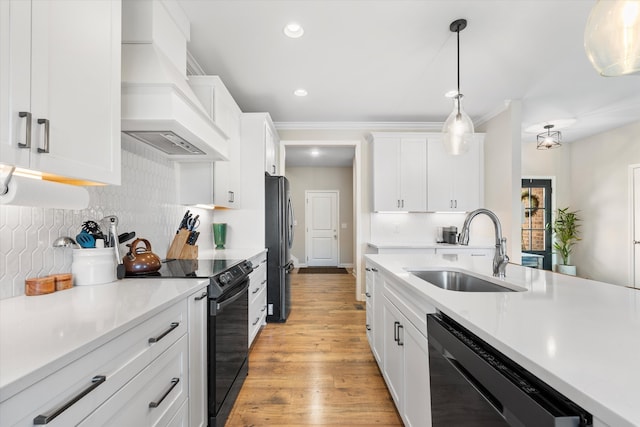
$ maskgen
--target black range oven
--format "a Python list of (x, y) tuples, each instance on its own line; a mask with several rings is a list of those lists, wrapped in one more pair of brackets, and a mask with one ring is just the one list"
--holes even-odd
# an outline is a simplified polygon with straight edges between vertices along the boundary
[(207, 375), (208, 415), (208, 427), (220, 427), (224, 425), (248, 373), (248, 299), (249, 275), (253, 270), (251, 262), (243, 260), (230, 260), (220, 259), (210, 260), (201, 259), (197, 260), (163, 260), (161, 269), (156, 273), (135, 276), (137, 277), (190, 278), (208, 278), (207, 296), (208, 300), (207, 315), (207, 372), (202, 374)]

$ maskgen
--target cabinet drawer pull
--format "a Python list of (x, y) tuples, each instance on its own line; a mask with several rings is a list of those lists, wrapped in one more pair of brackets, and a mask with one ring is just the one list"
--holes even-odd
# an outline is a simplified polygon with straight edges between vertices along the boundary
[(404, 330), (403, 325), (399, 324), (398, 327), (398, 338), (397, 342), (399, 346), (403, 346), (405, 342), (401, 341), (400, 329)]
[(206, 296), (207, 298), (207, 292), (203, 292), (200, 296), (195, 297), (194, 299), (197, 301), (204, 299)]
[(261, 310), (261, 312), (264, 312), (266, 310), (267, 306), (263, 306)]
[(260, 321), (260, 317), (258, 317), (252, 324), (252, 326), (256, 326), (259, 322)]
[(376, 272), (378, 272), (378, 269), (374, 268), (372, 268), (371, 271)]
[(169, 394), (175, 387), (179, 382), (179, 378), (174, 377), (171, 381), (171, 384), (164, 394), (160, 397), (160, 399), (156, 402), (153, 401), (149, 403), (148, 407), (151, 408), (157, 408)]
[(367, 268), (366, 266), (365, 271), (372, 271), (372, 269), (368, 267)]
[(371, 326), (368, 324), (366, 324), (366, 327), (367, 331), (371, 331)]
[(33, 425), (43, 425), (47, 424), (73, 405), (101, 384), (106, 381), (106, 376), (102, 375), (92, 377), (91, 384), (73, 397), (68, 401), (46, 413), (36, 416), (33, 421)]
[(172, 322), (167, 330), (155, 337), (152, 337), (148, 339), (148, 343), (154, 343), (158, 342), (173, 330), (179, 326), (179, 322)]
[(18, 147), (21, 148), (27, 148), (27, 149), (31, 147), (31, 130), (32, 114), (29, 112), (19, 112), (18, 115), (22, 118), (26, 118), (25, 137), (25, 141), (26, 142), (22, 143), (18, 141)]
[(257, 287), (256, 289), (252, 291), (252, 294), (256, 294), (257, 293), (260, 291), (260, 287)]
[(370, 298), (371, 296), (372, 295), (368, 292), (365, 293), (365, 294), (367, 298)]
[(400, 322), (396, 321), (394, 321), (394, 341), (399, 342), (399, 335), (398, 331), (399, 331)]
[(261, 282), (261, 286), (265, 284), (266, 282), (267, 284), (267, 279), (266, 279)]
[(36, 121), (40, 125), (44, 124), (44, 148), (38, 148), (38, 153), (49, 153), (50, 143), (49, 132), (50, 134), (49, 128), (50, 130), (50, 123), (48, 119), (43, 119), (41, 118)]

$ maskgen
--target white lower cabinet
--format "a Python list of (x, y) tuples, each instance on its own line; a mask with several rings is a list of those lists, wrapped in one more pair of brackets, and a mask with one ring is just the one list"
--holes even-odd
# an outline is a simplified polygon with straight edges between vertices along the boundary
[(188, 425), (192, 427), (206, 427), (208, 424), (208, 402), (207, 379), (208, 372), (207, 367), (208, 363), (207, 356), (207, 305), (208, 301), (207, 294), (207, 288), (203, 287), (188, 297), (188, 328), (189, 350), (189, 386)]
[[(72, 426), (83, 422), (87, 425), (98, 425), (102, 423), (125, 426), (144, 425), (166, 425), (187, 395), (188, 380), (186, 375), (187, 353), (187, 302), (182, 300), (125, 332), (4, 401), (0, 406), (0, 426), (31, 426), (45, 423), (49, 426)], [(170, 387), (173, 378), (180, 379), (158, 408), (151, 410), (147, 405), (162, 396)], [(143, 407), (144, 421), (139, 423), (141, 415), (129, 406), (134, 400)], [(149, 400), (144, 402), (136, 400), (140, 394)], [(116, 416), (119, 422), (106, 422)]]
[(431, 427), (428, 345), (427, 339), (400, 311), (392, 302), (384, 298), (383, 306), (384, 314), (384, 353), (383, 372), (387, 385), (405, 425), (413, 427)]
[(255, 270), (249, 275), (250, 284), (248, 297), (249, 299), (249, 306), (248, 329), (249, 335), (248, 346), (251, 346), (262, 326), (266, 324), (267, 308), (267, 265), (266, 250), (258, 255), (249, 260), (252, 264)]
[(366, 273), (366, 327), (368, 340), (374, 356), (379, 366), (382, 366), (383, 360), (384, 337), (383, 324), (383, 279), (376, 268), (367, 264), (365, 269)]
[(187, 337), (183, 335), (179, 340), (110, 398), (79, 425), (88, 426), (167, 426), (188, 396), (188, 377), (187, 373), (188, 355), (188, 342)]

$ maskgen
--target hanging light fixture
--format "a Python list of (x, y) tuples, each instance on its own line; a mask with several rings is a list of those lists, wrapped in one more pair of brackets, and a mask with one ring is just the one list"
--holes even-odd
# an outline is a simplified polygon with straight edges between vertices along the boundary
[(598, 0), (591, 11), (586, 25), (584, 37), (584, 44), (587, 55), (592, 64), (601, 76), (619, 76), (640, 73), (640, 0)]
[(457, 33), (457, 92), (454, 97), (454, 107), (452, 112), (448, 117), (443, 126), (443, 143), (446, 152), (451, 155), (458, 155), (466, 153), (468, 151), (473, 140), (474, 128), (473, 123), (468, 115), (462, 109), (461, 102), (463, 96), (460, 91), (460, 42), (459, 33), (468, 26), (466, 19), (459, 19), (450, 23), (450, 31)]
[(546, 150), (556, 148), (561, 146), (561, 142), (562, 136), (560, 131), (550, 131), (555, 125), (549, 124), (544, 126), (546, 132), (541, 133), (537, 135), (537, 150)]

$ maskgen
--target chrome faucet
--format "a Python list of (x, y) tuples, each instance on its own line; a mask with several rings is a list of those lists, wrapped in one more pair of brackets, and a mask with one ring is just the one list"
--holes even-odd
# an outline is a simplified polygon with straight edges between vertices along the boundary
[(485, 214), (491, 219), (494, 225), (496, 239), (495, 248), (495, 253), (493, 261), (493, 276), (503, 278), (505, 277), (505, 273), (509, 258), (506, 254), (506, 237), (502, 237), (501, 226), (500, 222), (497, 216), (490, 210), (481, 208), (471, 212), (466, 216), (459, 238), (459, 244), (467, 246), (469, 242), (469, 228), (472, 221), (478, 214)]

